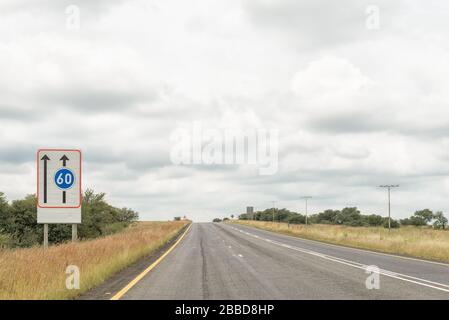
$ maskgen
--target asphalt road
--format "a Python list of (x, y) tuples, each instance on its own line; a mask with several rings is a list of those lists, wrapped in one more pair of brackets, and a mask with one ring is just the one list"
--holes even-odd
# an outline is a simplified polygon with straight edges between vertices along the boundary
[[(244, 226), (209, 223), (195, 223), (182, 241), (162, 262), (124, 295), (123, 299), (260, 299), (449, 299), (449, 265), (418, 260), (325, 244), (281, 235)], [(366, 267), (371, 265), (379, 267), (379, 289), (367, 289), (365, 282), (371, 274), (366, 272)]]

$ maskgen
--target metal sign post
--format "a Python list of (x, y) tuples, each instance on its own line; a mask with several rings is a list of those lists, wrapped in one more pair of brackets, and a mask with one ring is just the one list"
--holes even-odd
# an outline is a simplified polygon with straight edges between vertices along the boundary
[(72, 242), (76, 242), (77, 240), (77, 224), (72, 224)]
[(44, 239), (43, 243), (44, 249), (47, 249), (48, 247), (48, 224), (44, 224)]
[(72, 241), (76, 241), (77, 237), (77, 224), (81, 223), (81, 209), (82, 195), (81, 191), (82, 181), (82, 156), (80, 150), (66, 149), (40, 149), (37, 153), (37, 222), (44, 225), (44, 247), (48, 246), (48, 224), (53, 223), (57, 224), (62, 223), (72, 224)]

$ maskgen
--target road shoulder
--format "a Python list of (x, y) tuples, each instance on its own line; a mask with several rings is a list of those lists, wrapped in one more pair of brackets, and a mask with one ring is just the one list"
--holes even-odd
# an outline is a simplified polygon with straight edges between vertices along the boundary
[(137, 276), (145, 270), (150, 265), (158, 259), (173, 246), (184, 233), (191, 224), (187, 224), (172, 238), (160, 248), (149, 255), (139, 260), (128, 267), (118, 272), (106, 280), (98, 286), (82, 294), (75, 299), (79, 300), (109, 300), (117, 293), (121, 290)]

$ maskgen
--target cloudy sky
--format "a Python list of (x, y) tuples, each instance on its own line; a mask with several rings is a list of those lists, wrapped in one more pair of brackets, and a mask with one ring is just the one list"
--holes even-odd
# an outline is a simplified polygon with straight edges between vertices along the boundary
[[(313, 213), (323, 209), (357, 205), (364, 213), (386, 214), (386, 193), (376, 186), (391, 183), (402, 185), (393, 195), (393, 217), (406, 217), (421, 207), (449, 212), (449, 57), (447, 1), (392, 0), (213, 0), (50, 1), (2, 0), (0, 4), (0, 190), (13, 200), (35, 192), (35, 151), (43, 147), (81, 148), (84, 156), (84, 186), (106, 194), (113, 205), (130, 207), (139, 211), (142, 219), (170, 219), (175, 215), (185, 215), (198, 221), (245, 211), (247, 204), (266, 209), (274, 199), (277, 206), (302, 211), (304, 206), (301, 196), (311, 195), (310, 209)], [(253, 165), (176, 165), (169, 157), (174, 144), (170, 138), (175, 130), (198, 122), (217, 130), (244, 129), (279, 130), (279, 169), (274, 175), (260, 175)]]

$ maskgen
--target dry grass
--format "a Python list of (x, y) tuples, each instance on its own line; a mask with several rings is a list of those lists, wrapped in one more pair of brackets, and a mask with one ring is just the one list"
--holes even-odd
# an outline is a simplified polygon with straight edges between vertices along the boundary
[[(5, 250), (0, 250), (0, 299), (65, 299), (72, 298), (99, 284), (116, 272), (159, 248), (189, 222), (183, 221), (175, 222), (140, 222), (131, 226), (121, 233), (93, 240), (52, 246), (47, 250), (37, 247), (27, 249)], [(65, 272), (68, 265), (77, 265), (80, 270), (80, 290), (67, 290), (65, 284), (68, 276)]]
[(285, 223), (277, 223), (258, 221), (245, 221), (241, 220), (232, 222), (251, 226), (266, 230), (282, 233), (307, 239), (316, 240), (341, 245), (372, 250), (382, 252), (445, 262), (449, 262), (449, 231), (415, 227), (403, 227), (389, 231), (382, 227), (355, 227), (328, 225), (289, 225)]

